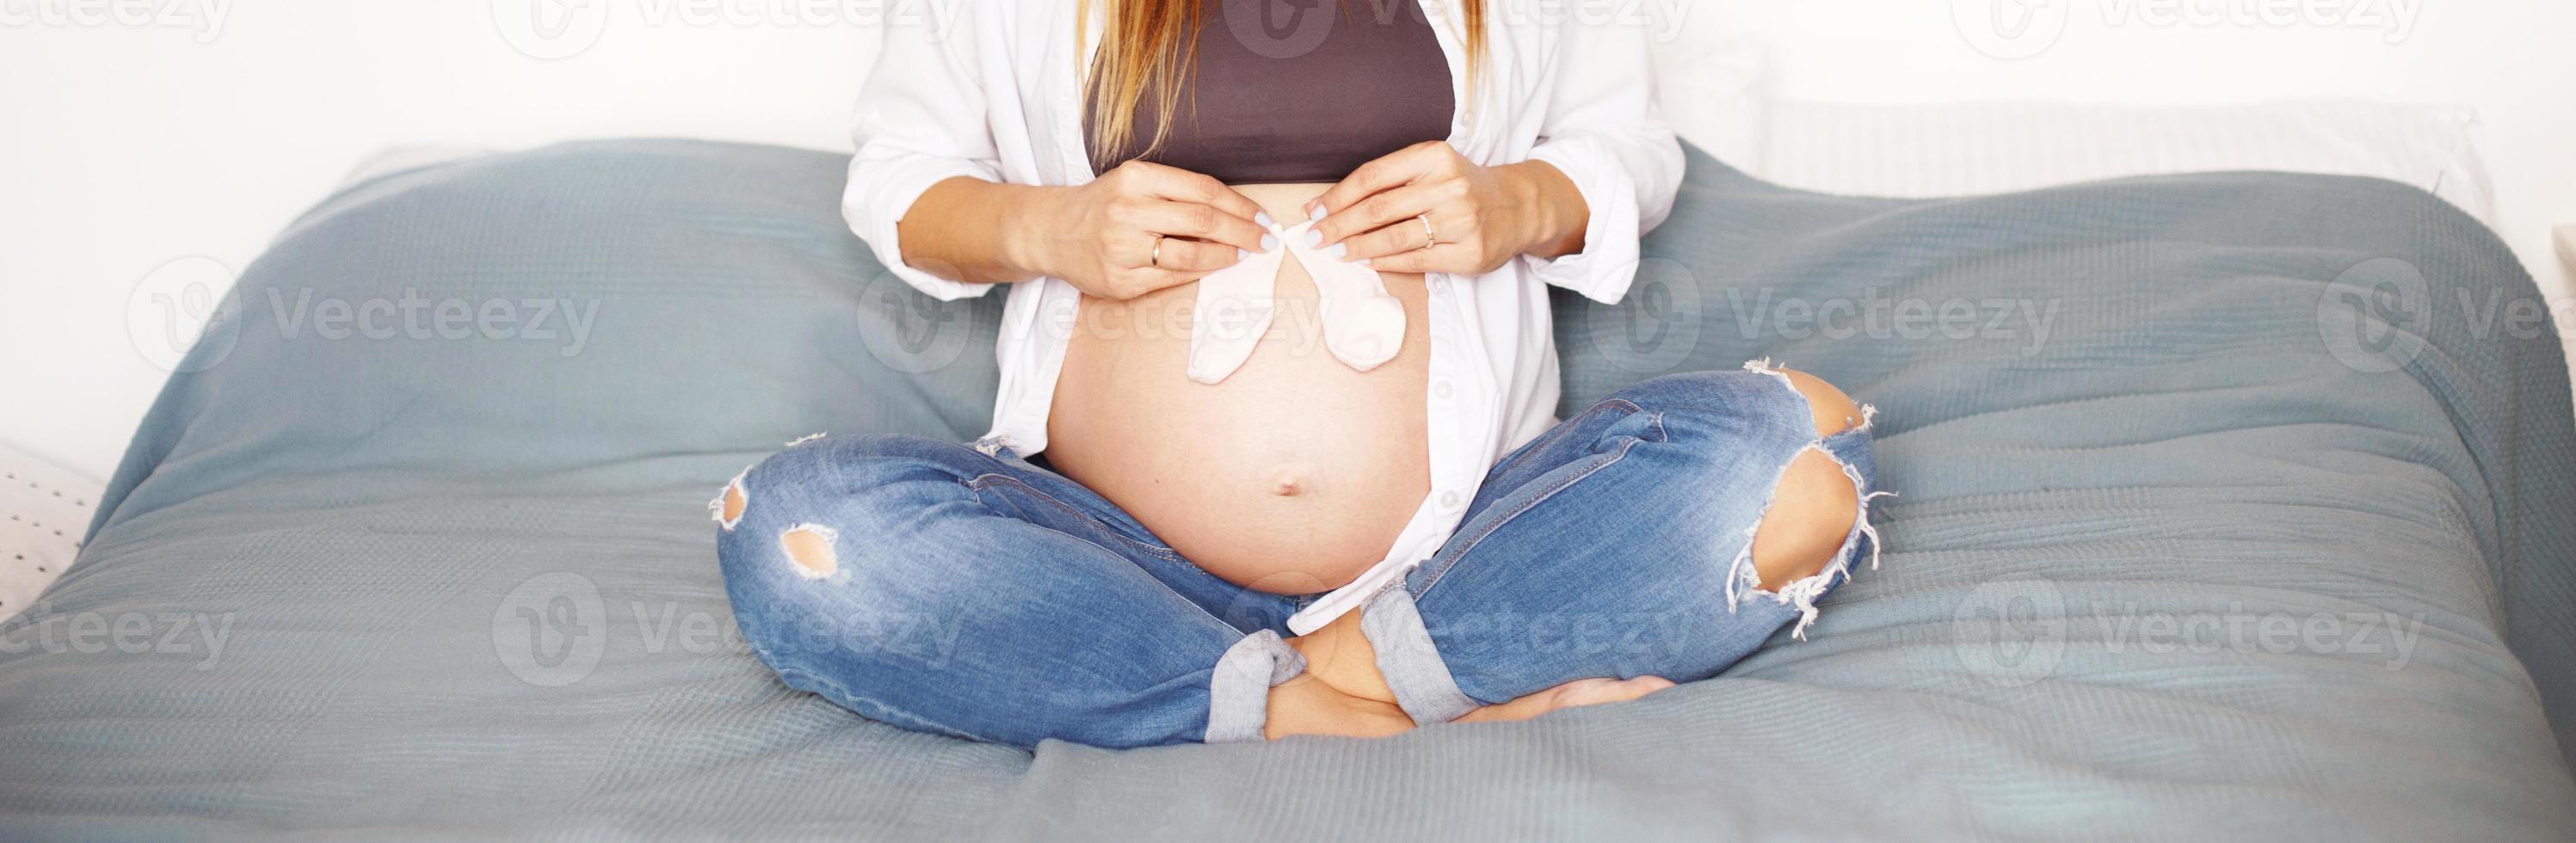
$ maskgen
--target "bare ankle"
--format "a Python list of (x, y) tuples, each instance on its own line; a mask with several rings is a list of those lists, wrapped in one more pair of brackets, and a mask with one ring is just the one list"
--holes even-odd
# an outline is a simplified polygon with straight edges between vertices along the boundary
[(1362, 632), (1360, 612), (1353, 610), (1310, 634), (1288, 640), (1307, 660), (1307, 673), (1345, 695), (1391, 705), (1398, 702), (1377, 664), (1373, 647)]
[(1327, 735), (1351, 737), (1381, 737), (1401, 733), (1414, 728), (1414, 723), (1395, 704), (1354, 696), (1343, 692), (1309, 672), (1271, 689), (1266, 706), (1265, 736), (1272, 740), (1295, 735)]

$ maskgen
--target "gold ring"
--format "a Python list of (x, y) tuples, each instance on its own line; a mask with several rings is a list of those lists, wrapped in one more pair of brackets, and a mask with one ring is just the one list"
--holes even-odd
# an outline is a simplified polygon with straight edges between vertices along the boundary
[(1156, 234), (1154, 241), (1151, 255), (1149, 258), (1149, 266), (1155, 267), (1159, 268), (1159, 256), (1160, 248), (1165, 239), (1164, 235)]
[(1427, 213), (1417, 217), (1424, 227), (1426, 238), (1426, 244), (1421, 248), (1428, 249), (1434, 247), (1439, 244), (1433, 224), (1428, 218)]

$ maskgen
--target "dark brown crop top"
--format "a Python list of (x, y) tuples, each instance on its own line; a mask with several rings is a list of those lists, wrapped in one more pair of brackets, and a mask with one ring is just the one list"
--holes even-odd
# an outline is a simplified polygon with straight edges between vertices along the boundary
[[(1416, 0), (1207, 0), (1197, 38), (1197, 65), (1160, 148), (1144, 160), (1208, 175), (1226, 183), (1336, 183), (1364, 163), (1415, 143), (1448, 137), (1456, 104), (1446, 55)], [(1156, 137), (1158, 92), (1149, 89), (1136, 107), (1134, 140), (1112, 155), (1093, 148), (1095, 175), (1135, 157)], [(1096, 137), (1097, 110), (1086, 107), (1086, 137)]]

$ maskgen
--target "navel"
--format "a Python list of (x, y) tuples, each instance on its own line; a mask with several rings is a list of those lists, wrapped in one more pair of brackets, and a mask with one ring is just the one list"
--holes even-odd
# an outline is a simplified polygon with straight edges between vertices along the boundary
[(1271, 494), (1281, 497), (1295, 497), (1303, 495), (1310, 491), (1309, 473), (1303, 466), (1294, 466), (1280, 470), (1274, 477), (1270, 489)]

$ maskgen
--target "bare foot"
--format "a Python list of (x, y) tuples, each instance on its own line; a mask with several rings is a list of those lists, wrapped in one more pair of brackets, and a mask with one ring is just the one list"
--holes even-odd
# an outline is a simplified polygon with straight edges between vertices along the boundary
[(1660, 677), (1646, 676), (1628, 680), (1606, 679), (1588, 679), (1571, 682), (1500, 704), (1484, 707), (1457, 718), (1460, 723), (1522, 721), (1561, 709), (1600, 704), (1632, 701), (1660, 690), (1672, 687), (1676, 684)]
[[(1381, 737), (1409, 731), (1416, 725), (1399, 706), (1376, 665), (1374, 650), (1359, 628), (1360, 613), (1353, 611), (1311, 634), (1287, 641), (1307, 658), (1308, 671), (1272, 689), (1267, 704), (1266, 738), (1275, 739), (1292, 735), (1329, 735), (1353, 737)], [(1626, 680), (1608, 679), (1578, 680), (1500, 704), (1480, 708), (1459, 718), (1457, 722), (1504, 722), (1526, 720), (1558, 709), (1634, 700), (1675, 685), (1667, 679), (1649, 676)]]

